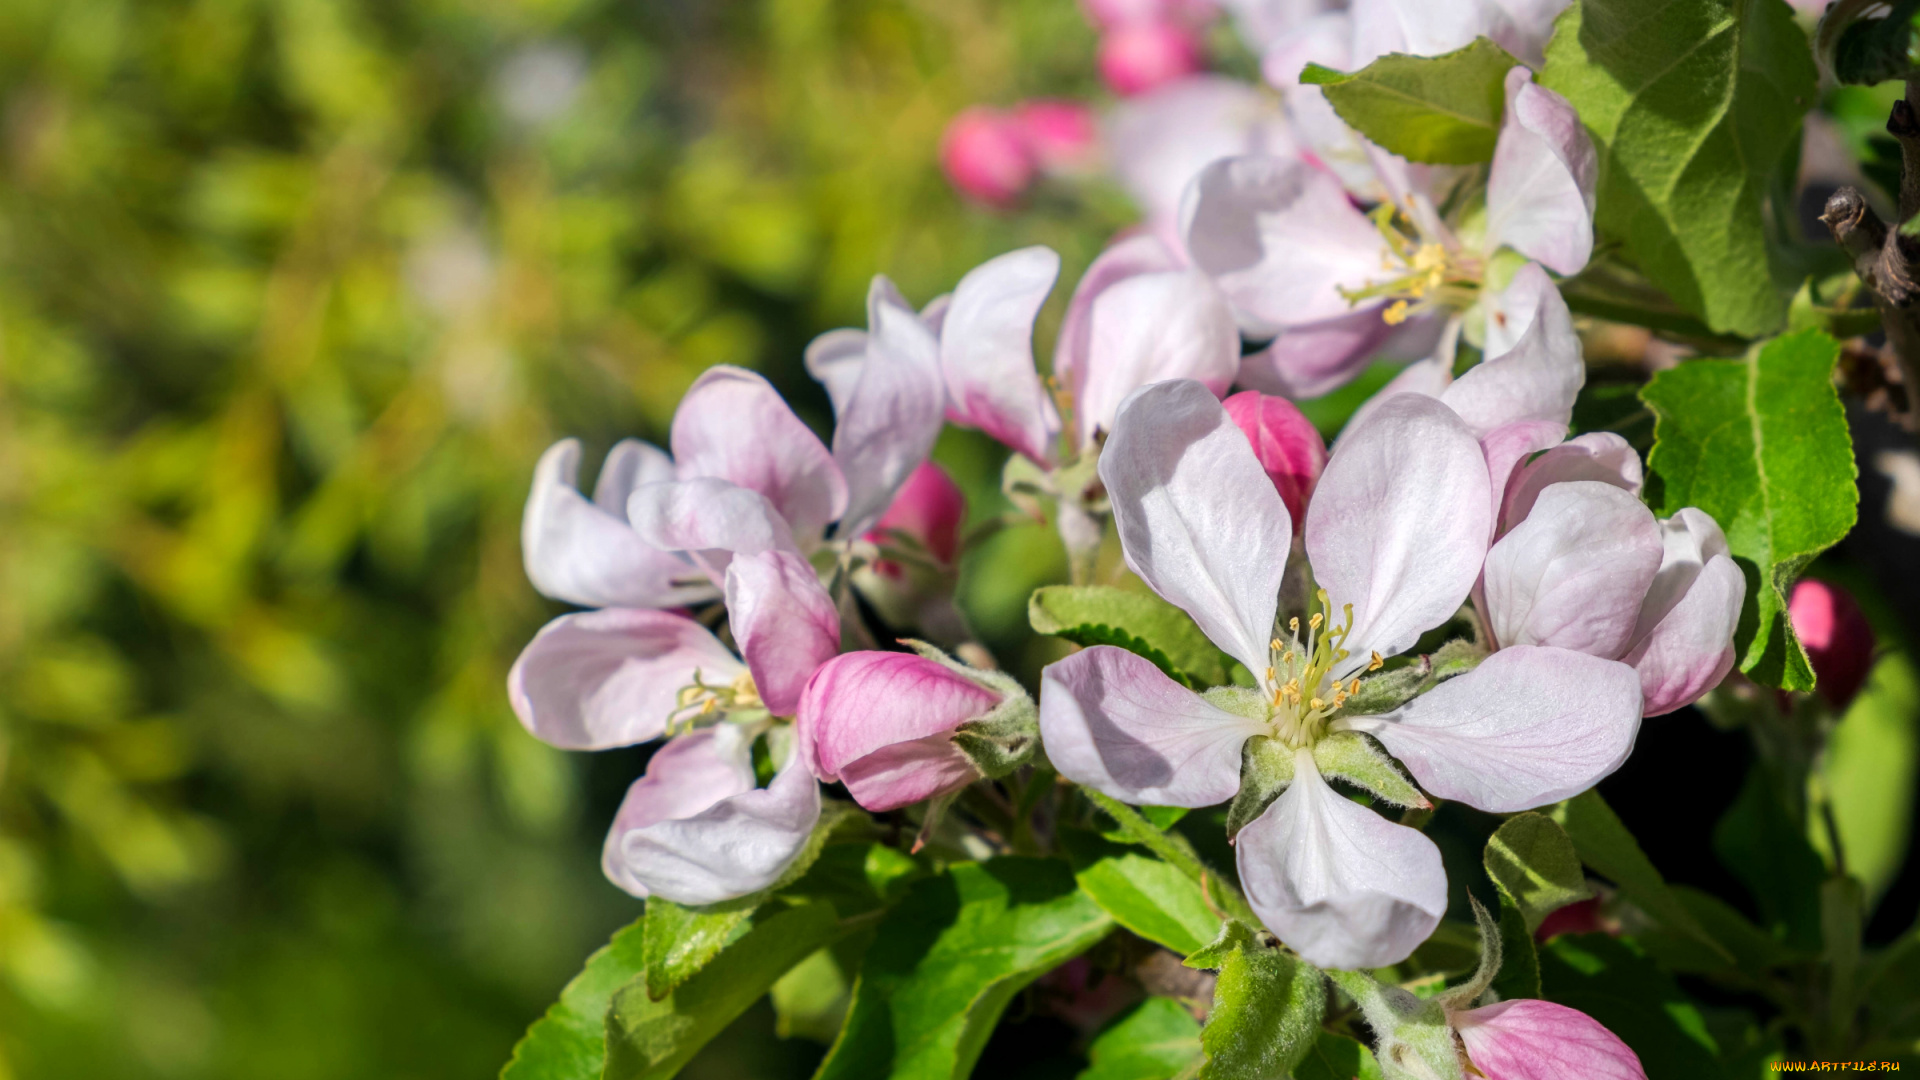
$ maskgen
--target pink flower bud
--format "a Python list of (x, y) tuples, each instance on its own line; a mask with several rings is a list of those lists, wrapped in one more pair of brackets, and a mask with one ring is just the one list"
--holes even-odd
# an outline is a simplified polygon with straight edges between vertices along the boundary
[(809, 750), (816, 774), (828, 782), (843, 782), (858, 804), (872, 811), (889, 810), (957, 790), (978, 779), (978, 771), (952, 741), (953, 730), (1000, 705), (1001, 696), (941, 663), (910, 653), (864, 651), (844, 654), (823, 665), (806, 685), (796, 719), (799, 738)]
[(1084, 103), (1057, 99), (1038, 99), (1021, 104), (1015, 114), (1031, 155), (1042, 170), (1057, 173), (1087, 172), (1098, 158), (1098, 125), (1093, 110)]
[(1328, 456), (1320, 433), (1289, 400), (1248, 390), (1230, 396), (1222, 403), (1230, 418), (1245, 433), (1257, 456), (1284, 501), (1297, 536), (1303, 524), (1305, 510)]
[(1129, 24), (1109, 30), (1102, 38), (1098, 59), (1098, 66), (1103, 79), (1114, 92), (1124, 96), (1143, 94), (1172, 81), (1199, 71), (1202, 66), (1202, 47), (1197, 34), (1186, 26), (1163, 20)]
[(993, 206), (1007, 206), (1031, 184), (1036, 167), (1021, 124), (1002, 111), (977, 106), (961, 112), (946, 128), (940, 149), (941, 164), (952, 185), (964, 195)]
[[(939, 564), (950, 568), (957, 557), (960, 533), (967, 511), (965, 495), (942, 468), (930, 462), (920, 464), (902, 486), (886, 511), (865, 538), (878, 546), (893, 542), (893, 533), (902, 534), (916, 542)], [(904, 569), (897, 563), (882, 559), (875, 564), (877, 570), (890, 577), (900, 577)]]
[(1602, 901), (1598, 896), (1559, 907), (1545, 916), (1535, 933), (1535, 940), (1543, 943), (1561, 934), (1605, 933), (1616, 936), (1621, 932), (1618, 922), (1606, 916), (1602, 910)]
[(1876, 640), (1872, 629), (1853, 597), (1839, 586), (1813, 579), (1803, 579), (1795, 585), (1788, 604), (1792, 626), (1811, 660), (1816, 676), (1816, 689), (1835, 709), (1844, 709), (1859, 691), (1871, 670)]
[(1450, 1019), (1475, 1070), (1489, 1080), (1646, 1080), (1646, 1074), (1635, 1052), (1607, 1028), (1580, 1011), (1542, 1000), (1516, 999), (1453, 1014)]

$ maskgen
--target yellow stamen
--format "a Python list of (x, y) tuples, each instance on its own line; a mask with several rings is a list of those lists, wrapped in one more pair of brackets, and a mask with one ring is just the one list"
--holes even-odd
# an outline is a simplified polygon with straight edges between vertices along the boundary
[(1309, 624), (1310, 629), (1317, 630), (1321, 625), (1323, 621), (1323, 617), (1322, 613), (1316, 612), (1310, 617)]
[(1409, 315), (1410, 306), (1406, 300), (1397, 300), (1384, 310), (1382, 314), (1383, 321), (1389, 326), (1397, 326), (1405, 322)]
[(1371, 655), (1371, 660), (1368, 669), (1370, 671), (1377, 671), (1383, 667), (1384, 661), (1378, 652), (1374, 651)]

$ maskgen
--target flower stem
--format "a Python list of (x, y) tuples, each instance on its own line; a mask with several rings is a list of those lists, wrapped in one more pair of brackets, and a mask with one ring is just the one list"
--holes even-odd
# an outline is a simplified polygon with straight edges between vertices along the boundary
[(1184, 839), (1171, 836), (1155, 826), (1131, 806), (1083, 785), (1081, 790), (1090, 800), (1117, 823), (1127, 836), (1147, 847), (1164, 860), (1201, 885), (1208, 896), (1226, 909), (1223, 914), (1258, 929), (1262, 924), (1241, 893), (1228, 881), (1206, 867)]

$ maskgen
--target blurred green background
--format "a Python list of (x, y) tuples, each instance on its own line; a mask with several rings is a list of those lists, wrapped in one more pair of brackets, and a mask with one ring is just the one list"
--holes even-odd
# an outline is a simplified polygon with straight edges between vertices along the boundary
[[(524, 735), (505, 704), (504, 673), (519, 648), (558, 608), (535, 596), (520, 570), (518, 520), (533, 461), (554, 438), (578, 434), (597, 453), (623, 435), (662, 441), (675, 401), (701, 368), (726, 361), (765, 371), (818, 426), (829, 416), (799, 357), (815, 332), (861, 322), (868, 276), (882, 270), (922, 302), (986, 256), (1036, 241), (1063, 251), (1069, 282), (1128, 211), (1115, 195), (1043, 192), (1019, 215), (964, 207), (934, 165), (940, 129), (963, 105), (1090, 90), (1094, 38), (1071, 0), (7, 0), (0, 8), (0, 1078), (488, 1077), (589, 951), (640, 908), (599, 876), (598, 845), (639, 755), (562, 755)], [(1005, 531), (977, 556), (962, 589), (986, 639), (1019, 653), (1027, 587), (1057, 570), (1058, 546), (1038, 528)], [(998, 455), (982, 439), (950, 432), (939, 451), (991, 514)], [(761, 1071), (753, 1055), (797, 1053), (763, 1040), (734, 1040), (743, 1058), (695, 1065), (712, 1076)]]

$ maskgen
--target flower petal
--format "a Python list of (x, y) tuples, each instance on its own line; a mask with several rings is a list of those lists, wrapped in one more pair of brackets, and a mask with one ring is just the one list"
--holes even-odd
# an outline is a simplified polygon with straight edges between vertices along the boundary
[(1534, 83), (1526, 66), (1515, 66), (1506, 77), (1506, 108), (1487, 186), (1486, 248), (1490, 253), (1504, 244), (1564, 276), (1584, 269), (1592, 253), (1597, 161), (1594, 147), (1578, 115), (1564, 97)]
[(1643, 484), (1643, 467), (1639, 455), (1624, 438), (1611, 432), (1595, 432), (1578, 436), (1561, 443), (1513, 470), (1505, 486), (1501, 520), (1503, 531), (1526, 518), (1543, 490), (1553, 484), (1581, 480), (1605, 482), (1637, 496)]
[(1429, 793), (1494, 813), (1518, 812), (1581, 794), (1618, 768), (1631, 752), (1641, 719), (1639, 677), (1625, 664), (1563, 649), (1539, 646), (1516, 646), (1496, 651), (1472, 671), (1445, 682), (1387, 715), (1336, 720), (1336, 727), (1373, 733)]
[(1182, 79), (1122, 102), (1110, 114), (1106, 132), (1117, 178), (1140, 207), (1151, 229), (1170, 240), (1176, 227), (1184, 191), (1193, 177), (1214, 160), (1252, 153), (1290, 154), (1292, 147), (1281, 112), (1257, 87), (1225, 76), (1201, 75)]
[(1552, 421), (1522, 420), (1500, 426), (1485, 434), (1480, 440), (1487, 462), (1496, 536), (1501, 521), (1500, 512), (1502, 500), (1516, 469), (1531, 456), (1560, 444), (1566, 430), (1565, 426)]
[(1389, 657), (1411, 647), (1425, 631), (1450, 619), (1466, 598), (1480, 572), (1490, 532), (1491, 510), (1486, 464), (1480, 447), (1458, 416), (1434, 398), (1408, 393), (1385, 400), (1357, 430), (1350, 427), (1337, 443), (1308, 509), (1304, 534), (1306, 551), (1317, 581), (1329, 594), (1334, 619), (1346, 604), (1354, 605), (1352, 628), (1343, 646), (1351, 655), (1334, 673), (1341, 680), (1366, 665), (1373, 650)]
[(639, 743), (658, 737), (678, 703), (677, 694), (699, 672), (708, 683), (730, 681), (745, 669), (711, 633), (687, 617), (660, 611), (610, 609), (564, 615), (547, 624), (522, 651), (509, 673), (509, 701), (526, 729), (544, 742), (563, 748), (596, 750)]
[(672, 422), (671, 444), (680, 479), (719, 478), (764, 496), (799, 536), (809, 542), (846, 510), (848, 495), (845, 480), (828, 450), (763, 377), (740, 368), (722, 365), (707, 370), (685, 394)]
[(875, 812), (884, 812), (961, 790), (982, 777), (969, 758), (954, 743), (950, 734), (940, 734), (921, 739), (894, 743), (845, 765), (839, 776), (858, 805)]
[(618, 810), (603, 848), (603, 869), (610, 880), (629, 893), (644, 899), (648, 894), (647, 886), (633, 876), (619, 859), (620, 842), (627, 832), (667, 821), (694, 816), (726, 798), (754, 790), (755, 784), (749, 745), (741, 729), (729, 724), (676, 736), (654, 753), (642, 778), (632, 783)]
[(1440, 396), (1479, 434), (1521, 420), (1554, 421), (1565, 427), (1571, 422), (1573, 404), (1586, 378), (1579, 338), (1573, 330), (1570, 313), (1558, 291), (1537, 264), (1528, 263), (1517, 272), (1508, 293), (1523, 296), (1530, 294), (1534, 302), (1532, 320), (1512, 350), (1480, 363), (1452, 383)]
[(1341, 438), (1351, 432), (1361, 430), (1376, 411), (1398, 395), (1417, 394), (1436, 399), (1453, 383), (1452, 366), (1436, 356), (1409, 363), (1384, 386), (1360, 405), (1348, 420), (1341, 433)]
[(1488, 1080), (1565, 1080), (1574, 1076), (1586, 1080), (1648, 1080), (1637, 1055), (1622, 1040), (1590, 1016), (1562, 1005), (1538, 999), (1518, 999), (1453, 1014), (1450, 1020), (1476, 1070)]
[(1085, 447), (1091, 446), (1097, 431), (1111, 431), (1121, 404), (1138, 387), (1169, 379), (1192, 379), (1203, 383), (1216, 397), (1225, 393), (1240, 365), (1240, 340), (1231, 309), (1206, 275), (1190, 269), (1136, 275), (1107, 288), (1092, 306), (1086, 372), (1074, 401)]
[(1391, 52), (1423, 57), (1433, 57), (1460, 49), (1493, 29), (1493, 14), (1481, 0), (1450, 0), (1441, 4), (1423, 0), (1354, 0), (1351, 10), (1355, 29), (1354, 53), (1351, 61), (1354, 71)]
[(618, 883), (629, 879), (655, 895), (683, 905), (713, 904), (765, 889), (778, 881), (805, 845), (820, 814), (819, 787), (795, 753), (767, 787), (726, 797), (695, 814), (632, 829), (609, 839), (607, 862), (619, 870), (608, 874)]
[(603, 467), (594, 502), (587, 499), (575, 488), (580, 455), (580, 442), (567, 438), (547, 450), (538, 463), (523, 518), (522, 531), (523, 558), (528, 577), (538, 591), (551, 598), (590, 607), (665, 607), (705, 599), (713, 594), (699, 570), (682, 557), (650, 546), (628, 525), (623, 497), (611, 503), (614, 491), (648, 471), (647, 451), (664, 459), (663, 453), (632, 440), (616, 445)]
[(1266, 927), (1309, 962), (1319, 967), (1345, 970), (1386, 966), (1403, 960), (1434, 931), (1447, 906), (1447, 884), (1439, 849), (1426, 836), (1354, 803), (1329, 787), (1313, 762), (1310, 750), (1298, 750), (1293, 784), (1235, 838), (1236, 862), (1249, 902)]
[(1035, 318), (1059, 274), (1059, 256), (1049, 248), (1034, 246), (998, 256), (970, 271), (957, 285), (940, 330), (940, 360), (947, 391), (947, 418), (955, 423), (972, 426), (1041, 464), (1051, 462), (1053, 439), (1059, 428), (1059, 417), (1039, 377), (1031, 346)]
[(1377, 303), (1334, 318), (1293, 327), (1280, 333), (1266, 348), (1242, 357), (1236, 382), (1243, 387), (1298, 400), (1317, 398), (1353, 380), (1398, 332), (1380, 316), (1385, 305)]
[(1491, 547), (1485, 562), (1484, 585), (1490, 629), (1499, 645), (1552, 645), (1610, 659), (1620, 657), (1633, 638), (1642, 602), (1662, 562), (1662, 534), (1651, 512), (1633, 494), (1598, 480), (1555, 484), (1541, 493), (1530, 515)]
[(841, 328), (827, 331), (815, 337), (805, 349), (803, 359), (807, 372), (828, 392), (836, 417), (845, 410), (865, 363), (869, 336), (867, 331), (853, 328)]
[(1660, 524), (1664, 551), (1661, 565), (1640, 611), (1634, 641), (1624, 659), (1640, 672), (1646, 716), (1661, 715), (1692, 703), (1722, 680), (1735, 662), (1733, 636), (1747, 589), (1743, 574), (1730, 558), (1723, 533), (1709, 514), (1687, 507)]
[(1114, 646), (1094, 646), (1042, 669), (1039, 714), (1043, 742), (1049, 760), (1062, 776), (1131, 804), (1206, 807), (1230, 799), (1239, 788), (1242, 744), (1252, 735), (1265, 733), (1264, 725), (1219, 709), (1165, 675), (1151, 661)]
[(705, 477), (697, 479), (645, 485), (635, 490), (628, 500), (628, 513), (633, 528), (643, 541), (665, 551), (687, 551), (717, 581), (732, 554), (750, 555), (775, 550), (796, 551), (793, 531), (765, 495), (717, 478)]
[(1214, 642), (1253, 671), (1264, 670), (1292, 531), (1286, 508), (1246, 440), (1209, 389), (1194, 381), (1159, 382), (1136, 391), (1123, 405), (1098, 463), (1128, 565), (1164, 598), (1186, 610)]
[(1212, 277), (1233, 306), (1243, 331), (1253, 337), (1269, 337), (1288, 327), (1330, 319), (1351, 313), (1351, 306), (1339, 289), (1361, 287), (1378, 274), (1385, 244), (1375, 226), (1355, 207), (1336, 178), (1299, 160), (1270, 157), (1241, 157), (1215, 161), (1196, 176), (1182, 203), (1181, 234), (1193, 263)]
[(945, 395), (937, 339), (911, 310), (882, 300), (870, 304), (875, 322), (867, 342), (867, 356), (843, 405), (837, 402), (832, 453), (846, 480), (851, 498), (836, 535), (844, 537), (862, 533), (881, 515), (912, 471), (926, 460), (944, 422)]
[(839, 652), (840, 623), (835, 604), (820, 583), (810, 563), (791, 552), (773, 551), (733, 558), (726, 573), (726, 601), (732, 633), (751, 672), (761, 699), (774, 715), (794, 715), (804, 687), (817, 668)]
[(1075, 405), (1077, 438), (1083, 446), (1092, 426), (1079, 418), (1084, 385), (1088, 375), (1088, 355), (1092, 338), (1092, 316), (1094, 303), (1110, 287), (1138, 275), (1179, 269), (1183, 262), (1152, 232), (1139, 232), (1114, 240), (1091, 264), (1075, 286), (1057, 338), (1051, 373), (1067, 389)]
[(888, 746), (951, 733), (957, 726), (978, 718), (1000, 704), (1001, 696), (942, 664), (914, 653), (859, 651), (838, 656), (822, 666), (805, 688), (796, 720), (802, 741), (812, 747), (819, 776), (832, 783), (847, 766)]

